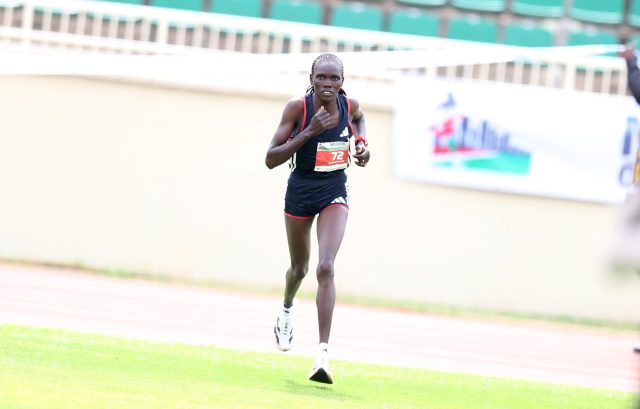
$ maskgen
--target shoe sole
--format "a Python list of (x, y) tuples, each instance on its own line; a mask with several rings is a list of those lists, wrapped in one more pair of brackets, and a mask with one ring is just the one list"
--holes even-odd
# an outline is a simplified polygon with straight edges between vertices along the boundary
[(309, 376), (309, 380), (316, 382), (327, 384), (333, 384), (333, 382), (331, 374), (326, 371), (322, 368), (319, 368)]

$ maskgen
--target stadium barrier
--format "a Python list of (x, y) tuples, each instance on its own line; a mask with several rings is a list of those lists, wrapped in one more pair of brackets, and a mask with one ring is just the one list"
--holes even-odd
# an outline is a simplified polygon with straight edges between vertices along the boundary
[[(329, 52), (351, 53), (356, 52), (402, 50), (423, 52), (400, 58), (396, 52), (392, 59), (385, 53), (349, 68), (350, 75), (384, 82), (394, 78), (394, 72), (372, 69), (372, 61), (378, 61), (377, 65), (393, 63), (395, 72), (408, 71), (423, 75), (436, 75), (451, 78), (468, 78), (615, 94), (626, 94), (625, 66), (620, 58), (601, 57), (581, 52), (567, 52), (568, 48), (527, 48), (452, 40), (441, 38), (362, 30), (276, 20), (96, 1), (70, 0), (14, 0), (0, 8), (0, 50), (14, 52), (17, 46), (21, 53), (65, 52), (170, 55), (189, 53), (211, 54), (227, 65), (234, 64), (231, 55), (237, 53), (269, 55)], [(291, 69), (309, 71), (307, 66), (292, 65)], [(274, 60), (282, 68), (289, 60)], [(615, 51), (616, 45), (601, 49), (606, 52)]]

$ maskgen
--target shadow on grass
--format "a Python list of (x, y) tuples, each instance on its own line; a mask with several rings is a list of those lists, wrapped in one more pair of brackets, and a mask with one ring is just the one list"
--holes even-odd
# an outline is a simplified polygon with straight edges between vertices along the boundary
[(299, 395), (317, 397), (332, 398), (341, 400), (354, 399), (358, 397), (354, 395), (336, 391), (335, 387), (309, 381), (304, 382), (294, 381), (289, 379), (285, 381), (287, 390), (292, 393)]

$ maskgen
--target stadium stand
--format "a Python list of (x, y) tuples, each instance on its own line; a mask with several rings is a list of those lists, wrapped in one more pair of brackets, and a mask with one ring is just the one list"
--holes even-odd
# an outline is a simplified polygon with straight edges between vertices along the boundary
[[(603, 23), (579, 20), (571, 16), (569, 0), (504, 0), (504, 10), (499, 12), (460, 7), (464, 2), (436, 0), (123, 0), (86, 0), (87, 6), (76, 11), (77, 3), (55, 2), (48, 0), (0, 0), (0, 25), (22, 30), (5, 29), (4, 43), (19, 43), (50, 44), (71, 49), (144, 53), (173, 52), (173, 45), (255, 53), (272, 53), (373, 50), (410, 50), (443, 46), (443, 40), (450, 39), (531, 47), (563, 45), (616, 44), (621, 39), (640, 40), (640, 29), (632, 24), (635, 15), (640, 14), (640, 0), (624, 0), (622, 23), (613, 26), (606, 18)], [(445, 67), (417, 66), (412, 61), (409, 69), (430, 74), (519, 83), (531, 82), (540, 85), (574, 89), (576, 83), (586, 84), (579, 89), (597, 92), (626, 93), (626, 84), (620, 72), (624, 67), (613, 59), (605, 64), (603, 60), (586, 58), (577, 64), (569, 61), (571, 57), (526, 57), (509, 62), (450, 65)], [(574, 0), (574, 6), (587, 7), (590, 2)], [(125, 7), (116, 3), (142, 4), (146, 7)], [(166, 7), (177, 8), (191, 12), (174, 12)], [(258, 19), (242, 19), (234, 16), (260, 17)], [(299, 23), (313, 23), (303, 28)]]
[(584, 31), (573, 31), (568, 34), (567, 41), (567, 45), (583, 45), (606, 44), (618, 44), (618, 38), (615, 33), (610, 31), (596, 30), (586, 30)]
[(203, 4), (201, 0), (152, 0), (151, 5), (157, 7), (161, 7), (179, 9), (183, 10), (198, 11), (204, 11)]
[(262, 0), (214, 0), (211, 7), (211, 11), (215, 13), (227, 14), (250, 17), (262, 17), (263, 5)]
[(573, 19), (581, 21), (605, 24), (618, 24), (624, 21), (624, 0), (573, 0), (571, 4), (570, 15)]
[[(567, 39), (567, 45), (573, 46), (584, 45), (607, 44), (616, 44), (619, 42), (616, 34), (610, 31), (600, 30), (595, 30), (591, 30), (573, 31), (568, 34)], [(578, 64), (577, 69), (580, 71), (585, 71), (585, 68)], [(603, 73), (601, 69), (594, 70), (599, 73)]]
[[(568, 32), (589, 30), (606, 31), (612, 29), (617, 40), (640, 36), (640, 0), (105, 0), (118, 3), (138, 4), (226, 14), (314, 24), (326, 24), (331, 26), (424, 36), (452, 38), (470, 41), (492, 42), (526, 46), (570, 45), (569, 38), (573, 41), (594, 41), (604, 37), (576, 36)], [(10, 7), (15, 0), (0, 0), (0, 7)], [(562, 24), (548, 24), (562, 19)]]
[(395, 33), (419, 35), (437, 37), (439, 33), (440, 18), (435, 14), (411, 8), (412, 9), (399, 9), (392, 12), (389, 22), (389, 31)]
[(553, 33), (548, 29), (530, 24), (525, 25), (517, 23), (511, 23), (506, 25), (504, 39), (504, 43), (508, 45), (532, 47), (549, 47), (554, 45)]
[(628, 24), (634, 27), (640, 27), (640, 0), (631, 0), (630, 2), (626, 20)]
[(452, 18), (448, 21), (447, 32), (447, 38), (452, 39), (483, 42), (492, 43), (497, 43), (497, 25), (495, 21), (488, 19), (483, 19), (464, 16), (466, 17), (456, 17)]
[(371, 5), (366, 5), (361, 3), (351, 2), (339, 4), (333, 7), (330, 19), (330, 25), (338, 27), (352, 28), (379, 31), (383, 31), (383, 13), (381, 8)]
[(511, 7), (511, 11), (515, 14), (532, 17), (555, 18), (563, 17), (565, 8), (564, 0), (512, 0)]
[(319, 2), (312, 1), (290, 0), (275, 0), (272, 4), (268, 17), (273, 19), (314, 24), (322, 24), (323, 20), (323, 9)]
[(414, 7), (434, 7), (443, 6), (447, 4), (447, 0), (396, 0), (397, 3), (401, 5), (406, 5)]
[[(121, 16), (107, 15), (101, 15), (100, 18), (105, 22), (109, 22), (113, 20), (117, 21), (121, 23), (125, 23), (130, 20), (125, 17)], [(109, 0), (110, 2), (126, 4), (135, 5), (141, 5), (139, 6), (145, 5), (145, 0)], [(95, 18), (95, 14), (91, 13), (90, 12), (89, 17)], [(150, 23), (153, 24), (155, 23)]]
[(468, 10), (472, 10), (486, 12), (501, 12), (505, 10), (505, 0), (450, 0), (451, 4), (455, 7), (462, 9)]

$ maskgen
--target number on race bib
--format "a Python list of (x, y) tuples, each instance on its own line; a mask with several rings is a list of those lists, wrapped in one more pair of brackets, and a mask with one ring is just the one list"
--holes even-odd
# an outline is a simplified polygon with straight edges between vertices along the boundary
[(319, 143), (317, 148), (315, 166), (314, 170), (320, 172), (327, 172), (341, 169), (345, 169), (348, 165), (348, 160), (349, 156), (348, 151), (348, 142), (342, 141), (335, 142), (329, 142)]

